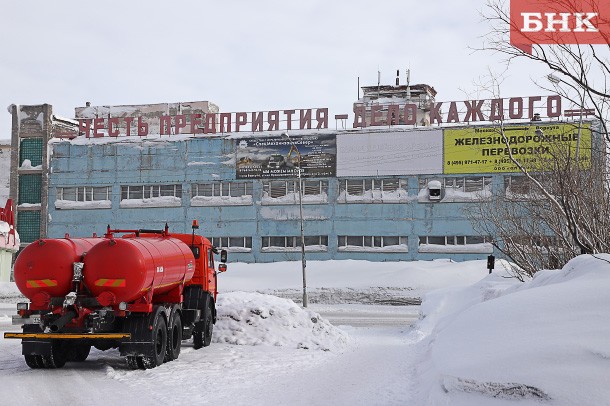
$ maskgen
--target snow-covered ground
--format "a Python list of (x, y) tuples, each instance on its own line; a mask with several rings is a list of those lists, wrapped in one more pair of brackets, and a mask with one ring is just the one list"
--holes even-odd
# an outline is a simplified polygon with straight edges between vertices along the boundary
[[(149, 371), (130, 371), (115, 351), (94, 352), (85, 363), (70, 363), (60, 370), (30, 370), (23, 362), (18, 341), (0, 339), (0, 390), (5, 404), (65, 403), (112, 404), (150, 403), (155, 404), (219, 404), (223, 402), (239, 405), (475, 405), (610, 405), (610, 254), (598, 257), (584, 256), (571, 261), (563, 270), (542, 272), (524, 284), (510, 278), (501, 261), (492, 275), (487, 274), (484, 261), (457, 263), (448, 261), (385, 263), (358, 261), (307, 262), (307, 274), (311, 305), (306, 311), (287, 298), (301, 299), (301, 262), (266, 264), (229, 264), (229, 271), (219, 276), (219, 316), (211, 346), (197, 351), (186, 341), (179, 359)], [(11, 331), (9, 317), (19, 296), (12, 283), (0, 285), (0, 331)], [(423, 297), (420, 319), (415, 321), (418, 306), (391, 306), (387, 303), (405, 303)]]
[(562, 270), (541, 271), (528, 283), (518, 283), (500, 271), (465, 289), (450, 288), (427, 294), (422, 307), (423, 318), (412, 331), (424, 337), (418, 345), (419, 359), (416, 363), (415, 381), (419, 381), (416, 404), (487, 405), (541, 404), (564, 405), (610, 405), (610, 262), (610, 254), (595, 256), (581, 256), (570, 261)]

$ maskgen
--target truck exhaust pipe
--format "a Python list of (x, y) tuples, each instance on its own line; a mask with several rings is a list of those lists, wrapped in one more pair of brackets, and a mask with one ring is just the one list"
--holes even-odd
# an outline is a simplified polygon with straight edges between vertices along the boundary
[(76, 311), (70, 310), (69, 310), (62, 316), (54, 321), (49, 327), (52, 333), (53, 332), (58, 332), (67, 324), (74, 319), (77, 315)]

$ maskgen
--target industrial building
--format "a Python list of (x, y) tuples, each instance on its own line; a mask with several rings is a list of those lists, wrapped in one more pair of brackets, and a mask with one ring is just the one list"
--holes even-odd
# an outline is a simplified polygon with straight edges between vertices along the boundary
[(361, 259), (373, 261), (428, 260), (448, 257), (454, 260), (480, 259), (495, 252), (488, 235), (477, 235), (464, 212), (497, 194), (516, 193), (521, 175), (508, 158), (508, 149), (498, 133), (497, 121), (501, 118), (515, 153), (533, 162), (545, 154), (545, 145), (556, 140), (579, 142), (582, 161), (591, 160), (591, 126), (588, 122), (575, 137), (577, 124), (558, 96), (443, 102), (436, 102), (436, 91), (429, 85), (363, 86), (364, 95), (353, 104), (353, 127), (346, 128), (347, 113), (331, 116), (327, 109), (287, 109), (274, 111), (222, 113), (210, 102), (172, 103), (145, 105), (76, 107), (73, 119), (56, 117), (50, 105), (13, 106), (11, 195), (16, 203), (16, 225), (23, 245), (42, 237), (103, 235), (107, 226), (132, 229), (168, 226), (177, 232), (189, 232), (192, 219), (199, 219), (202, 233), (216, 245), (230, 250), (233, 261), (268, 262), (299, 259), (300, 255), (300, 228), (302, 223), (307, 259)]

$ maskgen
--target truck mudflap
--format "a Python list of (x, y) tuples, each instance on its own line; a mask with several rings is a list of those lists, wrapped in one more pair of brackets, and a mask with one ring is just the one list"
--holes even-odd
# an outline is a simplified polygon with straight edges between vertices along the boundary
[(130, 333), (27, 333), (23, 332), (19, 333), (7, 332), (3, 334), (5, 339), (49, 339), (72, 340), (81, 340), (83, 339), (100, 340), (106, 339), (111, 340), (120, 340), (124, 339), (128, 340), (132, 337)]

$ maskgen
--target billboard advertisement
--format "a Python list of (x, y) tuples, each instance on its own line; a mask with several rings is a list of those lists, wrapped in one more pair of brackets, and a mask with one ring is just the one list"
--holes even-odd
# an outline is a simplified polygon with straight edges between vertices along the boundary
[(398, 131), (386, 132), (337, 134), (337, 176), (382, 176), (401, 175), (438, 174), (442, 173), (443, 165), (442, 149), (443, 133), (441, 129), (429, 130)]
[[(316, 134), (312, 135), (291, 135), (289, 139), (279, 136), (236, 139), (236, 179), (290, 178), (294, 178), (298, 176), (299, 165), (303, 177), (332, 177), (336, 175), (336, 151), (337, 151), (335, 134)], [(299, 163), (299, 153), (302, 159)]]
[(511, 155), (525, 167), (531, 170), (543, 170), (551, 158), (561, 150), (570, 152), (571, 156), (575, 156), (577, 148), (579, 152), (579, 162), (582, 167), (589, 167), (591, 158), (591, 132), (589, 123), (584, 123), (579, 131), (579, 124), (575, 122), (566, 124), (551, 124), (511, 126), (504, 127), (504, 138), (499, 127), (475, 127), (451, 129), (444, 129), (444, 174), (501, 173), (519, 172), (518, 166), (509, 159)]

